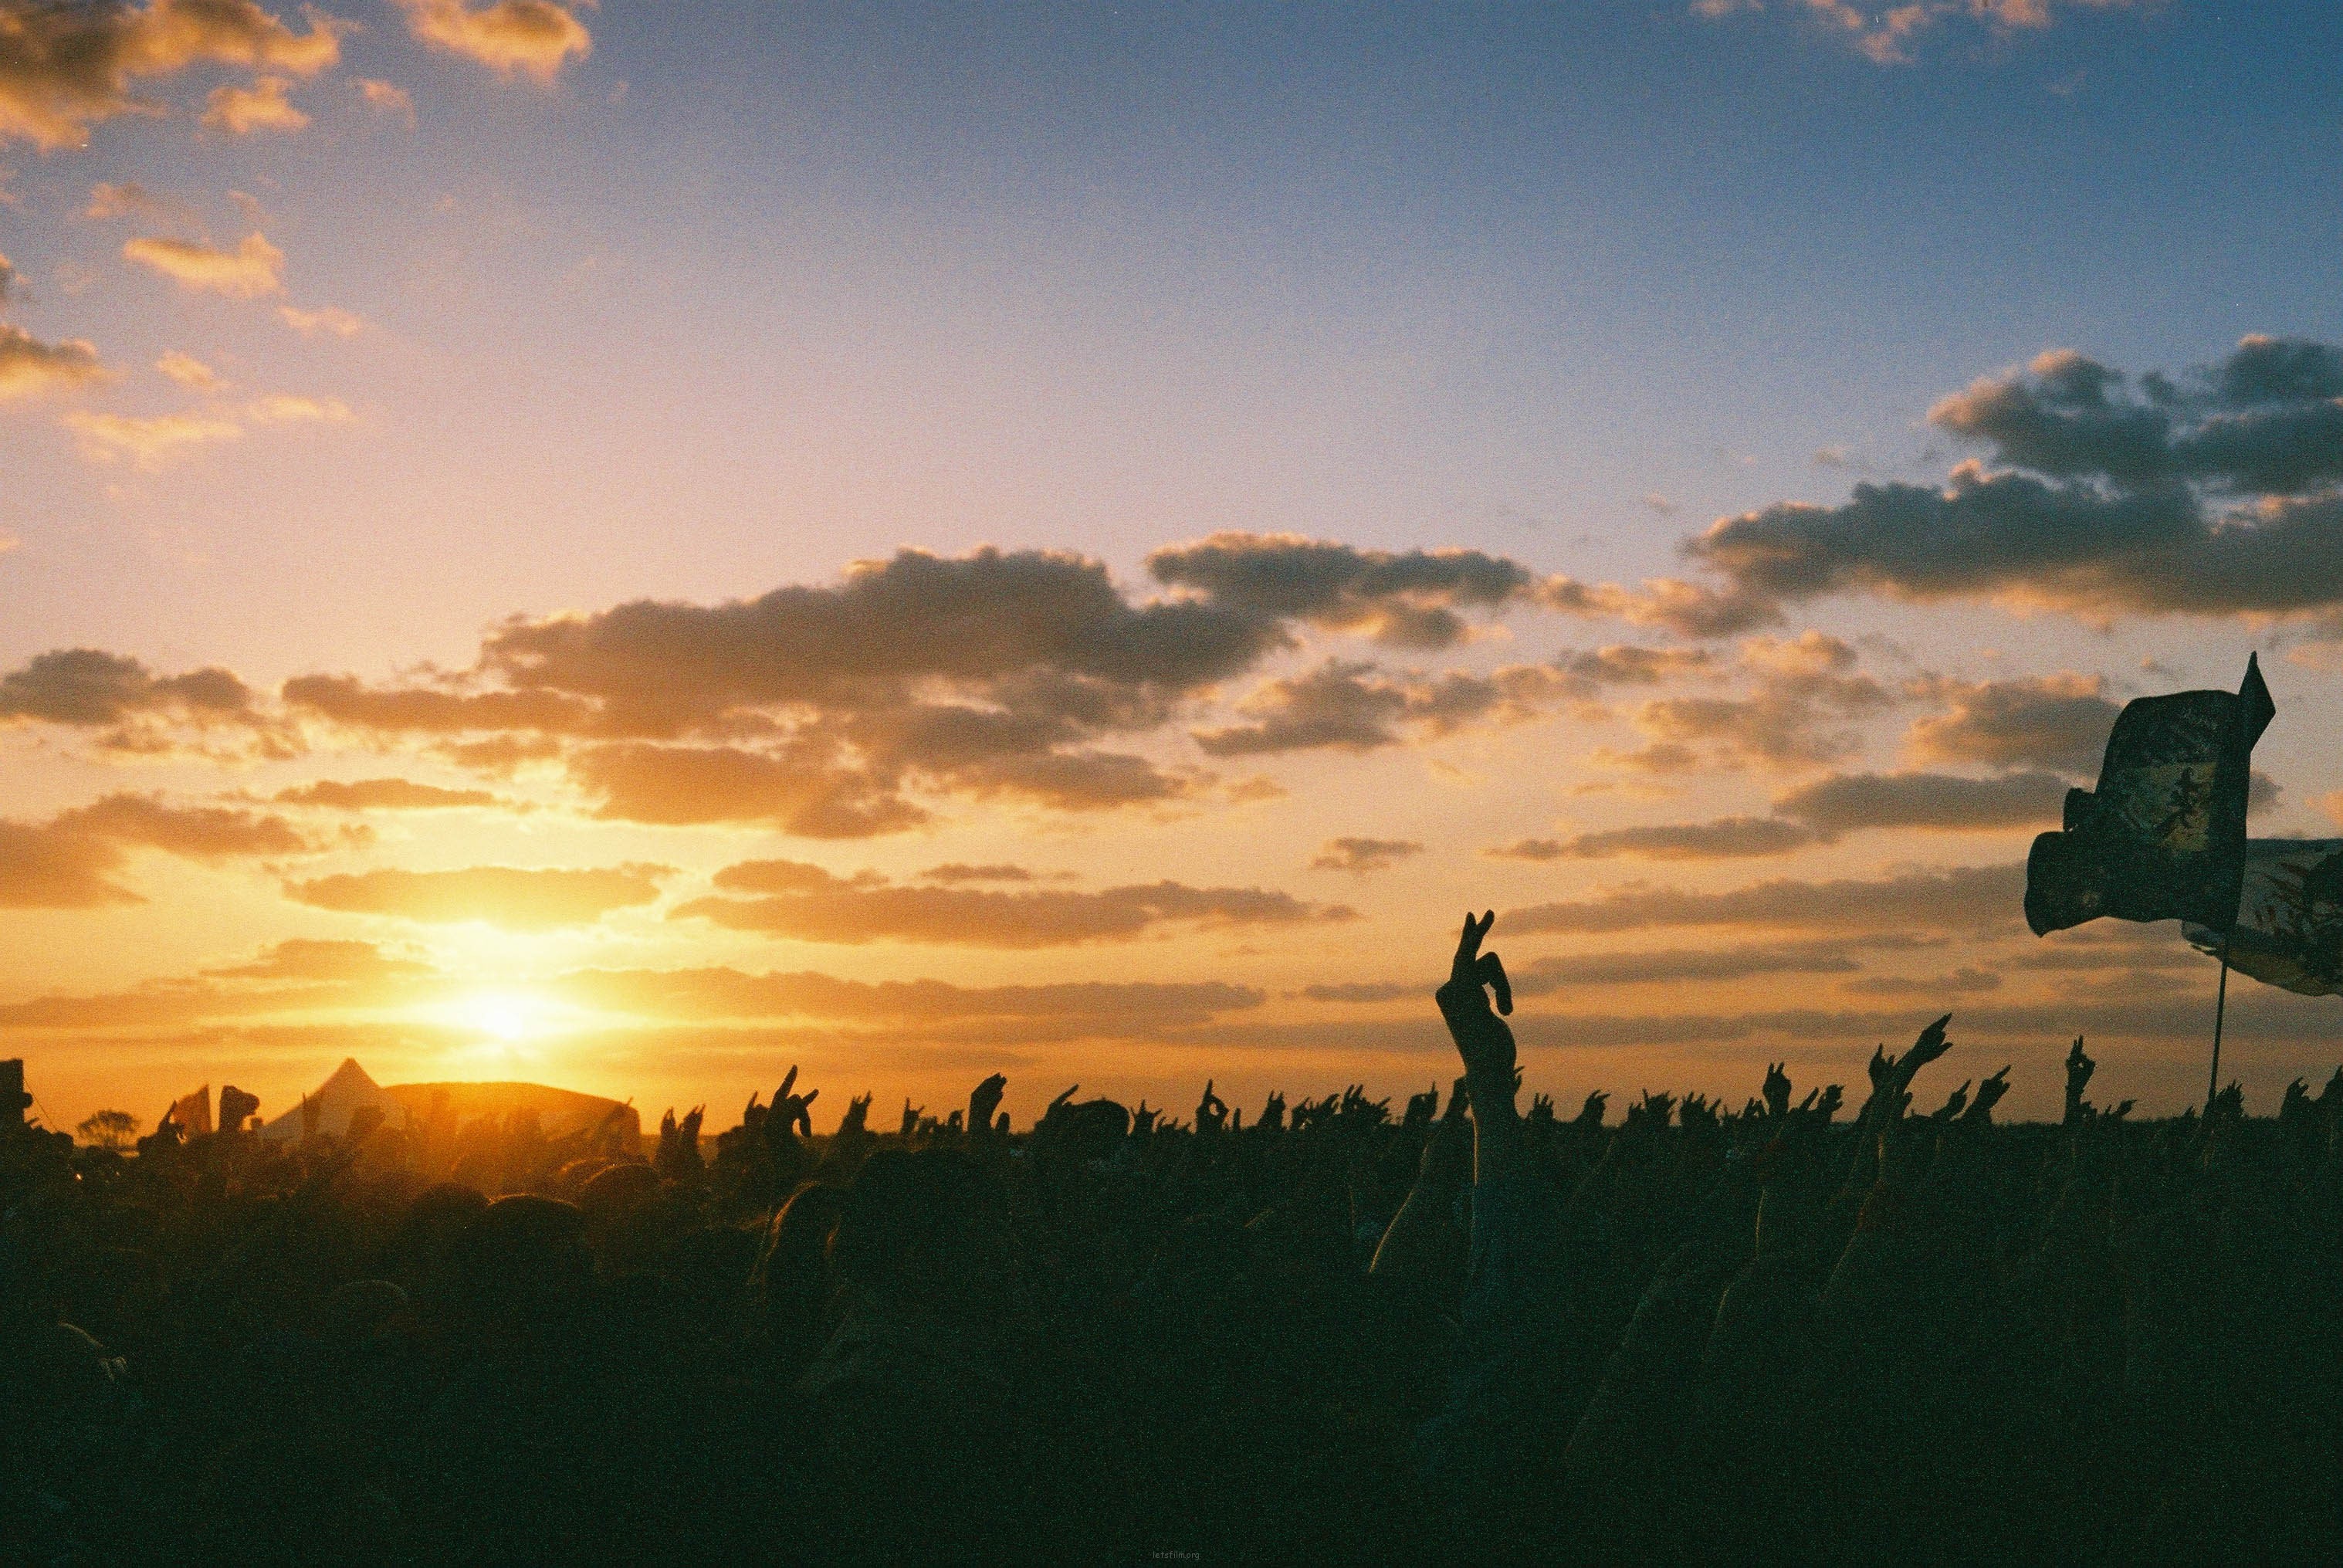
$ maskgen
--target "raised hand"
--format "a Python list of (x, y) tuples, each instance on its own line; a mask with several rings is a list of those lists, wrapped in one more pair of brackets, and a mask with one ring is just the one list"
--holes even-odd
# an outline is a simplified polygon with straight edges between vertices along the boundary
[(1213, 1081), (1208, 1081), (1195, 1111), (1196, 1131), (1201, 1134), (1220, 1132), (1225, 1129), (1227, 1107), (1214, 1091)]
[(996, 1072), (989, 1076), (971, 1091), (968, 1109), (968, 1126), (971, 1132), (989, 1133), (991, 1130), (994, 1115), (1005, 1091), (1007, 1081), (1003, 1075)]
[(1272, 1091), (1268, 1098), (1255, 1127), (1274, 1131), (1283, 1131), (1286, 1120), (1286, 1101), (1282, 1091)]
[(1131, 1134), (1134, 1139), (1144, 1140), (1151, 1135), (1157, 1120), (1161, 1113), (1158, 1110), (1151, 1109), (1142, 1098), (1133, 1113)]
[(850, 1098), (840, 1129), (840, 1136), (851, 1138), (868, 1133), (867, 1118), (874, 1098), (872, 1093), (867, 1092), (860, 1097)]
[(924, 1108), (914, 1108), (907, 1096), (900, 1120), (900, 1135), (908, 1141), (917, 1131)]
[(1542, 1126), (1553, 1126), (1556, 1121), (1554, 1101), (1551, 1096), (1544, 1093), (1539, 1093), (1533, 1096), (1528, 1120)]
[(2077, 1036), (2066, 1059), (2066, 1076), (2064, 1121), (2069, 1126), (2087, 1118), (2088, 1109), (2084, 1095), (2096, 1067), (2096, 1062), (2084, 1052), (2084, 1037)]
[[(1515, 1044), (1512, 1032), (1497, 1015), (1512, 1011), (1512, 989), (1497, 954), (1481, 952), (1481, 947), (1495, 920), (1493, 910), (1478, 917), (1466, 915), (1448, 980), (1434, 995), (1470, 1076), (1485, 1078), (1493, 1088), (1510, 1087), (1515, 1066)], [(1494, 991), (1496, 1009), (1493, 1013), (1487, 991)]]
[(811, 1136), (809, 1107), (820, 1091), (817, 1089), (800, 1096), (793, 1092), (799, 1070), (793, 1064), (787, 1073), (766, 1112), (765, 1126), (769, 1138), (777, 1134)]
[(1951, 1047), (1946, 1032), (1952, 1015), (1947, 1014), (1938, 1019), (1921, 1032), (1912, 1048), (1894, 1063), (1902, 1088), (1907, 1089), (1919, 1070), (1945, 1054)]
[(1967, 1102), (1972, 1081), (1965, 1081), (1962, 1084), (1952, 1092), (1945, 1105), (1932, 1116), (1932, 1120), (1941, 1122), (1950, 1121), (1959, 1117)]
[(1785, 1071), (1785, 1062), (1770, 1063), (1763, 1085), (1762, 1091), (1769, 1116), (1777, 1120), (1787, 1116), (1794, 1085)]
[(1599, 1129), (1603, 1124), (1607, 1108), (1608, 1091), (1597, 1090), (1589, 1093), (1585, 1098), (1575, 1123), (1582, 1128)]
[(1835, 1084), (1826, 1085), (1815, 1111), (1825, 1124), (1829, 1124), (1842, 1106), (1844, 1100), (1844, 1091), (1842, 1085)]
[(1978, 1083), (1974, 1100), (1963, 1115), (1963, 1120), (1981, 1123), (1990, 1122), (1992, 1108), (2005, 1096), (2008, 1089), (2007, 1076), (2011, 1070), (2009, 1064)]

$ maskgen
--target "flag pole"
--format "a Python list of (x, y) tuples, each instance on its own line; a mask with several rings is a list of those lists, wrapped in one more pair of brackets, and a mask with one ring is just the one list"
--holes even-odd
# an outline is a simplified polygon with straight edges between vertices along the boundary
[(2229, 935), (2225, 933), (2220, 954), (2220, 973), (2217, 996), (2216, 1027), (2213, 1040), (2207, 1096), (2205, 1113), (2208, 1121), (2218, 1090), (2218, 1071), (2222, 1035), (2226, 1007), (2226, 985), (2229, 966)]

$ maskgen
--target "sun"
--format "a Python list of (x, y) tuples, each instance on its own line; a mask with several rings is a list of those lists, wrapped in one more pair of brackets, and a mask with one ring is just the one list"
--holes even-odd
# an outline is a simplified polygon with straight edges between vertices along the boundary
[(449, 1004), (445, 1012), (447, 1021), (506, 1045), (518, 1044), (537, 1040), (556, 1030), (559, 1022), (557, 1008), (546, 999), (523, 990), (489, 990), (474, 992)]

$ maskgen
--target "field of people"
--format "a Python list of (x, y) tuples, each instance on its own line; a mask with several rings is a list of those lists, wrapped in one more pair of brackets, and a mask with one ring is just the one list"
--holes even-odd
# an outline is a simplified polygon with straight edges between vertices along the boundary
[(1625, 1107), (1518, 1105), (1503, 974), (1470, 921), (1441, 1002), (1463, 1075), (1394, 1106), (1354, 1087), (1242, 1112), (1211, 1091), (1184, 1117), (1066, 1093), (1030, 1129), (998, 1117), (1001, 1078), (976, 1085), (964, 1113), (873, 1128), (867, 1097), (820, 1134), (797, 1076), (704, 1146), (698, 1116), (665, 1127), (652, 1154), (615, 1122), (549, 1138), (528, 1118), (357, 1122), (345, 1135), (154, 1134), (131, 1153), (12, 1130), (0, 1201), (0, 1302), (5, 1312), (0, 1558), (11, 1562), (578, 1562), (698, 1557), (1347, 1561), (1502, 1552), (1548, 1559), (2302, 1560), (2332, 1553), (2343, 1461), (2343, 1076), (2256, 1117), (2228, 1092), (2209, 1113), (2150, 1122), (2091, 1102), (2085, 1042), (2068, 1048), (2063, 1124), (1997, 1124), (2006, 1072), (1977, 1073), (1941, 1024), (1874, 1061), (1858, 1105), (1772, 1070), (1741, 1107), (1650, 1094)]

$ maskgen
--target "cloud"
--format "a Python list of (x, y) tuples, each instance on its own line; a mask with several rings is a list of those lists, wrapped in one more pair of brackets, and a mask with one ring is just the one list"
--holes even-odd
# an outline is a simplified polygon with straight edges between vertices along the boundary
[[(2071, 10), (2077, 5), (2098, 11), (2148, 7), (2161, 0), (1909, 0), (1884, 6), (1852, 4), (1847, 0), (1786, 0), (1782, 13), (1803, 16), (1875, 65), (1885, 66), (1911, 65), (1919, 40), (1946, 22), (1966, 22), (2002, 34), (2043, 30), (2051, 25), (2055, 10)], [(1691, 0), (1689, 13), (1704, 19), (1717, 20), (1765, 11), (1765, 0)]]
[(1099, 982), (966, 987), (932, 980), (870, 983), (848, 980), (816, 972), (752, 974), (728, 968), (669, 970), (573, 971), (556, 983), (558, 993), (585, 1006), (681, 1019), (759, 1020), (801, 1018), (850, 1021), (924, 1023), (948, 1020), (999, 1020), (1030, 1023), (1072, 1021), (1113, 1032), (1206, 1022), (1218, 1014), (1257, 1009), (1265, 999), (1257, 989), (1222, 982)]
[(525, 869), (494, 866), (433, 871), (384, 869), (286, 884), (286, 895), (296, 902), (340, 912), (394, 916), (421, 922), (449, 923), (478, 920), (524, 931), (594, 923), (613, 911), (653, 903), (659, 896), (659, 880), (675, 873), (664, 866), (629, 864), (608, 869)]
[(118, 848), (91, 836), (0, 818), (0, 908), (78, 910), (141, 903), (139, 896), (108, 879), (123, 860)]
[(1293, 619), (1327, 630), (1359, 632), (1393, 646), (1431, 649), (1449, 647), (1463, 639), (1469, 628), (1460, 611), (1492, 610), (1536, 602), (1541, 579), (1515, 562), (1472, 549), (1383, 551), (1294, 536), (1222, 532), (1202, 540), (1158, 549), (1146, 559), (1149, 571), (1164, 585), (1193, 591), (1213, 604), (1264, 619)]
[(327, 981), (360, 982), (405, 978), (434, 972), (427, 964), (388, 957), (377, 944), (351, 940), (287, 939), (267, 947), (251, 962), (203, 970), (205, 978), (271, 981)]
[(194, 222), (195, 213), (184, 201), (153, 192), (134, 180), (117, 183), (100, 182), (95, 185), (82, 215), (86, 220), (100, 221), (132, 216), (162, 218), (186, 222)]
[(172, 807), (156, 796), (115, 792), (40, 824), (0, 819), (0, 908), (85, 909), (144, 902), (140, 897), (108, 879), (123, 866), (125, 846), (149, 848), (210, 865), (236, 859), (301, 855), (317, 848), (280, 817), (224, 807)]
[(2343, 608), (2343, 350), (2312, 340), (2247, 337), (2222, 361), (2177, 378), (2153, 373), (2136, 378), (2067, 349), (2043, 354), (2024, 369), (1986, 378), (1936, 405), (1929, 417), (1943, 430), (1989, 447), (1989, 460), (1959, 464), (1942, 487), (1864, 483), (1839, 507), (1784, 503), (1720, 521), (1686, 545), (1689, 555), (1724, 575), (1732, 593), (1775, 605), (1830, 593), (1864, 592), (1917, 601), (1980, 598), (2057, 609), (2099, 623), (2124, 613), (2287, 616)]
[(26, 139), (45, 150), (82, 146), (93, 123), (145, 107), (130, 95), (136, 78), (166, 76), (200, 63), (236, 65), (308, 77), (339, 60), (338, 23), (312, 11), (307, 33), (297, 35), (252, 0), (149, 0), (148, 5), (17, 5), (0, 14), (0, 139)]
[(361, 78), (357, 83), (364, 102), (377, 113), (392, 115), (402, 118), (410, 130), (416, 126), (416, 115), (413, 97), (406, 89), (387, 81)]
[(919, 792), (1024, 800), (1059, 809), (1101, 809), (1186, 798), (1204, 781), (1094, 744), (1109, 735), (1148, 733), (1291, 639), (1283, 623), (1198, 601), (1131, 604), (1097, 562), (1062, 552), (981, 550), (952, 559), (911, 550), (852, 567), (838, 587), (783, 587), (758, 599), (709, 606), (642, 600), (594, 615), (510, 619), (488, 635), (475, 669), (432, 683), (376, 689), (347, 677), (301, 677), (285, 686), (287, 703), (377, 737), (534, 734), (568, 742), (573, 777), (609, 817), (649, 821), (765, 821), (819, 837), (896, 831), (927, 819)]
[(304, 309), (287, 305), (279, 307), (278, 316), (291, 327), (305, 337), (314, 338), (323, 334), (347, 338), (357, 336), (364, 328), (364, 320), (348, 311), (332, 307), (325, 307), (315, 309)]
[[(71, 339), (48, 344), (5, 322), (0, 322), (0, 400), (96, 381), (105, 375), (94, 346), (85, 340)], [(0, 258), (0, 272), (5, 272), (5, 258)]]
[(920, 879), (948, 885), (959, 885), (972, 882), (1029, 883), (1035, 879), (1033, 873), (1025, 868), (1012, 864), (973, 864), (952, 862), (931, 867), (919, 874)]
[(1563, 859), (1592, 859), (1622, 857), (1655, 859), (1687, 860), (1761, 857), (1788, 853), (1813, 842), (1815, 835), (1802, 825), (1772, 818), (1736, 816), (1703, 823), (1633, 827), (1578, 835), (1566, 839), (1525, 839), (1490, 853), (1496, 857), (1542, 861)]
[(186, 450), (241, 437), (244, 429), (233, 421), (213, 416), (179, 414), (137, 417), (75, 410), (64, 416), (64, 424), (76, 434), (83, 455), (95, 461), (111, 461), (126, 455), (141, 468), (155, 469)]
[(464, 0), (397, 0), (413, 35), (430, 46), (473, 60), (508, 77), (522, 74), (548, 85), (572, 55), (583, 59), (592, 49), (591, 35), (569, 8), (548, 0), (498, 0), (476, 6)]
[(1860, 829), (1886, 829), (1980, 830), (2054, 826), (2059, 820), (2067, 780), (2059, 775), (2037, 770), (2026, 770), (1983, 779), (1933, 773), (1833, 775), (1774, 797), (1772, 810), (1825, 838)]
[(1311, 863), (1312, 869), (1364, 873), (1388, 869), (1401, 860), (1423, 852), (1424, 845), (1419, 841), (1346, 836), (1327, 839)]
[(257, 231), (248, 236), (231, 252), (199, 242), (141, 236), (125, 243), (124, 256), (158, 271), (191, 291), (216, 293), (236, 298), (252, 298), (281, 291), (284, 254)]
[(1558, 697), (1592, 691), (1586, 678), (1564, 673), (1550, 666), (1512, 666), (1484, 676), (1457, 670), (1436, 678), (1418, 674), (1385, 675), (1373, 665), (1329, 659), (1314, 671), (1265, 682), (1236, 706), (1252, 723), (1195, 730), (1192, 737), (1207, 755), (1225, 758), (1322, 749), (1363, 751), (1401, 744), (1410, 730), (1420, 738), (1439, 738), (1473, 722), (1514, 723), (1526, 721)]
[(451, 789), (397, 778), (378, 778), (353, 781), (320, 780), (279, 790), (274, 798), (275, 803), (350, 811), (439, 809), (503, 807), (506, 803), (492, 792), (477, 789)]
[(1680, 950), (1543, 957), (1518, 968), (1513, 988), (1523, 996), (1552, 995), (1575, 986), (1710, 982), (1782, 974), (1848, 974), (1860, 970), (1851, 952), (1865, 948), (1896, 947), (1903, 943), (1828, 940), (1801, 943), (1746, 945), (1717, 950)]
[(2022, 922), (2024, 866), (2015, 865), (1903, 872), (1879, 880), (1844, 879), (1822, 882), (1780, 879), (1724, 892), (1709, 893), (1630, 884), (1585, 900), (1544, 903), (1508, 911), (1499, 918), (1500, 931), (1600, 933), (1662, 927), (1745, 927), (1920, 932), (2016, 927)]
[(885, 782), (842, 763), (824, 749), (799, 758), (722, 747), (699, 748), (630, 743), (593, 748), (576, 754), (568, 764), (571, 779), (601, 800), (597, 814), (609, 819), (680, 826), (729, 822), (766, 823), (803, 838), (859, 839), (901, 829), (926, 820), (929, 813), (895, 795)]
[(245, 407), (245, 416), (258, 425), (303, 424), (343, 424), (354, 421), (355, 414), (339, 398), (279, 394), (258, 398)]
[(215, 862), (236, 858), (291, 856), (312, 852), (316, 847), (281, 817), (221, 807), (184, 808), (168, 806), (154, 796), (117, 792), (59, 815), (50, 826), (56, 831), (86, 835), (117, 843), (141, 845), (199, 861)]
[(1655, 685), (1687, 677), (1710, 673), (1716, 668), (1717, 660), (1708, 650), (1701, 648), (1644, 647), (1634, 645), (1610, 645), (1594, 649), (1563, 654), (1556, 658), (1554, 666), (1564, 673), (1602, 685)]
[(0, 678), (0, 721), (35, 721), (82, 728), (102, 728), (147, 715), (201, 724), (246, 721), (253, 718), (253, 693), (230, 671), (211, 666), (171, 677), (158, 677), (139, 659), (88, 648), (44, 652)]
[(2108, 735), (2122, 706), (2106, 696), (2099, 677), (2066, 674), (1976, 683), (1928, 678), (1914, 684), (1912, 696), (1949, 704), (1950, 711), (1917, 720), (1906, 735), (1906, 749), (1923, 762), (1967, 762), (2004, 768), (2036, 767), (2077, 775), (2097, 775)]
[(1810, 629), (1795, 639), (1754, 638), (1743, 645), (1740, 663), (1753, 677), (1752, 688), (1745, 697), (1673, 697), (1644, 702), (1633, 717), (1637, 729), (1661, 745), (1681, 747), (1706, 741), (1724, 762), (1786, 769), (1828, 763), (1859, 749), (1859, 736), (1845, 723), (1892, 705), (1896, 695), (1859, 670), (1854, 648), (1835, 638)]
[(291, 83), (282, 76), (263, 76), (247, 88), (226, 83), (211, 92), (201, 124), (234, 136), (243, 136), (256, 130), (297, 131), (310, 125), (310, 116), (292, 104), (287, 95)]
[(1771, 599), (1734, 589), (1720, 589), (1672, 578), (1647, 578), (1638, 591), (1610, 584), (1590, 585), (1558, 577), (1542, 586), (1537, 598), (1548, 608), (1574, 615), (1621, 618), (1634, 624), (1659, 628), (1688, 638), (1704, 640), (1734, 636), (1781, 623), (1785, 618), (1779, 605)]
[(156, 368), (171, 380), (192, 390), (213, 395), (225, 390), (229, 387), (209, 366), (181, 351), (172, 350), (165, 353), (156, 361)]
[(1023, 949), (1131, 940), (1165, 925), (1218, 929), (1343, 920), (1357, 918), (1346, 907), (1309, 904), (1284, 893), (1258, 888), (1195, 888), (1173, 881), (1110, 888), (1093, 892), (1065, 890), (999, 890), (957, 886), (895, 886), (870, 875), (846, 879), (800, 861), (749, 861), (727, 868), (714, 879), (722, 896), (692, 900), (673, 910), (671, 919), (702, 918), (727, 929), (764, 932), (793, 940), (853, 944), (881, 940), (1005, 949)]
[(1947, 974), (1926, 978), (1897, 976), (1866, 976), (1843, 982), (1841, 989), (1848, 993), (1885, 996), (1935, 997), (1981, 992), (1998, 989), (2004, 983), (1998, 974), (1965, 965)]

